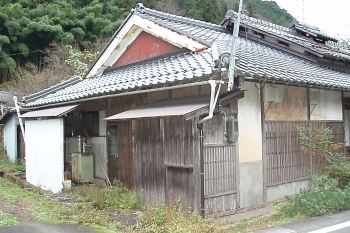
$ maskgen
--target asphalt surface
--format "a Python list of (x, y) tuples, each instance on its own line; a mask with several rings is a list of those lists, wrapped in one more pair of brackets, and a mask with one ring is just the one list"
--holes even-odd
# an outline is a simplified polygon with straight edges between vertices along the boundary
[(60, 224), (51, 224), (40, 222), (25, 222), (18, 225), (4, 227), (0, 227), (0, 233), (84, 233), (97, 233), (97, 232), (91, 229), (85, 228), (78, 225)]
[(335, 233), (350, 233), (350, 210), (345, 211), (341, 212), (331, 215), (316, 217), (311, 218), (296, 222), (286, 224), (279, 226), (272, 227), (251, 232), (252, 233), (326, 233), (330, 232)]

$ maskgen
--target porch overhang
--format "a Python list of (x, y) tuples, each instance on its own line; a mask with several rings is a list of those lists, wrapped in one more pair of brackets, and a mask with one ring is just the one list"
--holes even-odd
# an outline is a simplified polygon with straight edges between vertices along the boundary
[[(187, 120), (191, 119), (195, 117), (200, 116), (204, 114), (208, 114), (209, 110), (210, 95), (206, 96), (199, 96), (189, 97), (174, 99), (168, 99), (162, 100), (152, 103), (133, 109), (116, 114), (104, 119), (108, 121), (125, 120), (137, 119), (141, 118), (174, 117), (183, 116)], [(225, 93), (218, 99), (223, 102), (225, 106), (229, 101), (237, 100), (244, 97), (244, 91), (238, 90), (239, 91)]]
[(111, 116), (104, 119), (109, 121), (116, 120), (123, 120), (143, 118), (168, 117), (184, 116), (186, 120), (188, 120), (200, 115), (207, 113), (209, 109), (209, 95), (204, 97), (196, 98), (187, 99), (189, 98), (169, 99), (159, 101), (149, 104), (130, 110)]
[(70, 106), (66, 106), (53, 108), (39, 110), (28, 112), (20, 116), (22, 118), (26, 118), (45, 117), (60, 117), (72, 111), (77, 107), (80, 105), (68, 105)]

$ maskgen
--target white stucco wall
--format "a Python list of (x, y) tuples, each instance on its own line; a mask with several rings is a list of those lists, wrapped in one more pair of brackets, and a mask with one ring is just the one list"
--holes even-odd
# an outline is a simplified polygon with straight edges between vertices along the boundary
[(263, 203), (263, 177), (262, 154), (262, 143), (261, 120), (260, 95), (260, 91), (255, 87), (254, 83), (247, 82), (243, 85), (242, 90), (246, 90), (242, 99), (238, 100), (238, 113), (239, 135), (238, 143), (239, 159), (239, 198), (239, 204), (240, 208), (259, 205)]
[(261, 161), (262, 159), (262, 143), (261, 120), (260, 93), (258, 89), (255, 87), (254, 83), (246, 82), (241, 89), (246, 90), (244, 94), (244, 98), (238, 100), (238, 111), (239, 133), (239, 157), (241, 164), (242, 162)]
[(26, 121), (26, 132), (25, 136), (26, 140), (26, 178), (28, 182), (45, 190), (49, 190), (55, 193), (60, 192), (63, 187), (62, 183), (64, 180), (64, 130), (63, 118), (58, 119), (44, 120), (37, 120)]
[(5, 122), (3, 130), (4, 134), (4, 145), (7, 155), (11, 162), (15, 162), (17, 158), (17, 130), (18, 120), (15, 114), (12, 114), (6, 122)]
[(345, 139), (346, 143), (345, 144), (346, 146), (350, 146), (350, 141), (349, 143), (350, 139), (350, 110), (344, 110), (344, 123), (345, 135)]
[(310, 89), (310, 111), (312, 111), (310, 118), (312, 120), (343, 120), (342, 111), (342, 95), (340, 91), (335, 91), (316, 89)]

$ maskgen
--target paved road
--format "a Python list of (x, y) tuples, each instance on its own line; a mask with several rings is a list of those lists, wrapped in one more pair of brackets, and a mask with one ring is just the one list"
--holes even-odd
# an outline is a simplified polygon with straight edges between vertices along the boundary
[(84, 228), (78, 225), (60, 224), (51, 224), (40, 222), (25, 222), (14, 226), (0, 227), (0, 233), (84, 233), (97, 233), (96, 231), (86, 228)]
[(350, 210), (344, 211), (333, 215), (323, 216), (306, 219), (298, 222), (290, 223), (279, 226), (254, 231), (251, 233), (326, 233), (330, 232), (335, 233), (350, 233)]

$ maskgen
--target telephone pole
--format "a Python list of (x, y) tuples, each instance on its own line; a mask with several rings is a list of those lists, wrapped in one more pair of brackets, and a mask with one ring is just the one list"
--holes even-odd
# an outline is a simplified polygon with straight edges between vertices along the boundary
[(233, 35), (232, 40), (232, 44), (231, 49), (229, 66), (228, 79), (229, 77), (228, 87), (227, 91), (231, 91), (233, 89), (234, 79), (234, 74), (236, 58), (236, 50), (237, 42), (236, 42), (238, 37), (240, 21), (241, 19), (241, 14), (242, 10), (243, 0), (240, 0), (238, 14), (237, 18), (234, 24)]

